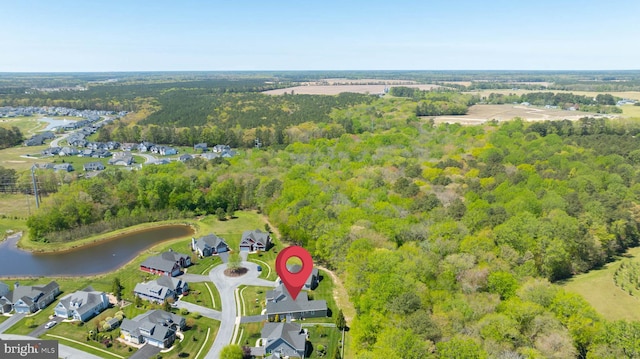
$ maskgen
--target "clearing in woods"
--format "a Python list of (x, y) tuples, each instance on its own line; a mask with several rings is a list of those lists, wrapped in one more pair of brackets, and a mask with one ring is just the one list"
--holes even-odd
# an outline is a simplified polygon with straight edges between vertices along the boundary
[[(621, 264), (621, 260), (606, 264), (602, 269), (589, 271), (588, 273), (578, 275), (562, 283), (562, 287), (568, 291), (577, 293), (583, 296), (601, 315), (610, 320), (640, 320), (640, 313), (637, 309), (640, 304), (640, 298), (632, 296), (617, 286), (614, 282), (613, 276), (615, 272)], [(629, 250), (622, 258), (630, 258), (634, 261), (640, 261), (640, 246)]]

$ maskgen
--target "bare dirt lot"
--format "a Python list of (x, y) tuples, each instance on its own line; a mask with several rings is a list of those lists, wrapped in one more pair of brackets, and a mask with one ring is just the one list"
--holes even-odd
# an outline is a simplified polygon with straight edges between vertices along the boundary
[(574, 121), (586, 116), (597, 117), (601, 117), (606, 116), (612, 118), (619, 117), (615, 115), (604, 115), (578, 111), (571, 111), (556, 109), (549, 109), (530, 106), (514, 105), (511, 104), (507, 105), (475, 105), (470, 107), (467, 115), (457, 116), (440, 116), (433, 118), (436, 123), (480, 124), (491, 120), (504, 121), (510, 120), (516, 117), (519, 117), (527, 121), (561, 120), (565, 119)]
[[(311, 84), (303, 86), (299, 86), (281, 89), (266, 91), (265, 94), (280, 95), (287, 93), (301, 94), (322, 95), (336, 95), (340, 93), (347, 92), (359, 93), (380, 94), (384, 92), (385, 87), (391, 87), (394, 85), (378, 84), (355, 84), (345, 85), (341, 84), (331, 85), (316, 85)], [(403, 84), (400, 86), (413, 87), (423, 90), (429, 90), (438, 87), (437, 85), (423, 84)]]

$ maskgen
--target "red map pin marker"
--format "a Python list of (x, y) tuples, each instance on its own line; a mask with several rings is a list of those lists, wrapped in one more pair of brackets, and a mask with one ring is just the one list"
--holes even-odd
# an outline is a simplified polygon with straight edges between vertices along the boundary
[[(276, 271), (292, 298), (294, 301), (303, 287), (313, 270), (313, 261), (311, 256), (307, 250), (299, 246), (291, 246), (281, 250), (276, 259)], [(287, 260), (292, 257), (296, 257), (300, 259), (302, 263), (302, 268), (296, 273), (291, 273), (286, 266)]]

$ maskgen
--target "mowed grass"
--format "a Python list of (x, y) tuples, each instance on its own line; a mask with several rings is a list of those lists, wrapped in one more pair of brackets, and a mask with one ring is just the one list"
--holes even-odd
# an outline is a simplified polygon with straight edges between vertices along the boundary
[(19, 128), (21, 132), (25, 137), (29, 137), (37, 132), (46, 128), (47, 124), (46, 122), (39, 121), (40, 116), (33, 116), (27, 117), (21, 116), (23, 117), (4, 118), (0, 120), (0, 126), (7, 128), (15, 127)]
[(640, 118), (640, 106), (630, 105), (623, 105), (625, 106), (621, 106), (621, 107), (623, 111), (623, 115), (627, 117), (638, 118)]
[[(606, 318), (612, 320), (640, 320), (640, 311), (637, 310), (640, 305), (640, 299), (630, 295), (614, 284), (613, 273), (619, 268), (621, 261), (617, 261), (607, 264), (604, 268), (579, 275), (561, 284), (561, 286), (567, 290), (581, 295), (602, 315)], [(640, 247), (630, 249), (625, 256), (635, 261), (640, 261)]]
[(213, 309), (217, 310), (221, 310), (221, 302), (219, 294), (216, 287), (213, 283), (203, 282), (198, 282), (196, 283), (189, 283), (189, 291), (188, 295), (182, 297), (181, 300), (187, 302), (199, 305), (204, 307)]
[(34, 164), (39, 163), (52, 162), (48, 159), (39, 158), (42, 150), (48, 148), (48, 144), (44, 145), (38, 146), (18, 146), (0, 150), (0, 166), (7, 168), (13, 169), (19, 172), (30, 170)]

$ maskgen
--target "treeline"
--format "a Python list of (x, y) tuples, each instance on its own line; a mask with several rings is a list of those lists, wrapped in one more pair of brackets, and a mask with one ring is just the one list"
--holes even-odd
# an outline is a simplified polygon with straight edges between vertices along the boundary
[(3, 149), (15, 146), (21, 144), (24, 138), (19, 128), (13, 126), (12, 128), (8, 128), (0, 127), (0, 149)]
[[(95, 178), (72, 182), (61, 187), (57, 193), (51, 196), (41, 211), (30, 217), (27, 223), (30, 229), (31, 239), (37, 241), (67, 241), (143, 222), (172, 218), (191, 217), (195, 215), (214, 214), (221, 209), (226, 213), (232, 213), (239, 209), (255, 208), (257, 204), (257, 196), (263, 195), (258, 189), (259, 181), (242, 178), (229, 178), (218, 182), (215, 176), (207, 174), (207, 170), (214, 166), (214, 162), (207, 162), (200, 159), (193, 159), (184, 164), (179, 162), (160, 166), (147, 166), (139, 171), (122, 171), (111, 168)], [(264, 195), (271, 196), (280, 186), (264, 184), (267, 188)]]
[(47, 92), (30, 89), (28, 93), (9, 93), (0, 97), (0, 106), (58, 106), (79, 109), (122, 111), (134, 111), (139, 110), (142, 104), (153, 103), (164, 94), (173, 90), (197, 89), (203, 93), (216, 94), (243, 92), (258, 92), (278, 88), (286, 85), (273, 82), (266, 78), (246, 78), (238, 79), (216, 78), (214, 79), (190, 80), (177, 80), (167, 79), (158, 82), (104, 83), (88, 84), (87, 91), (61, 91)]
[(416, 358), (487, 357), (579, 357), (622, 356), (640, 333), (639, 323), (611, 322), (601, 317), (580, 297), (563, 291), (549, 283), (601, 266), (640, 241), (640, 165), (633, 154), (604, 153), (597, 148), (604, 135), (594, 131), (618, 131), (607, 141), (628, 144), (638, 129), (636, 124), (590, 120), (543, 123), (544, 129), (519, 121), (472, 126), (434, 124), (416, 118), (414, 99), (388, 98), (334, 110), (329, 115), (336, 124), (348, 120), (356, 131), (330, 139), (316, 138), (293, 142), (284, 149), (249, 150), (219, 165), (199, 161), (147, 167), (138, 172), (105, 171), (102, 175), (64, 185), (28, 223), (32, 238), (45, 241), (51, 232), (91, 226), (142, 213), (169, 210), (176, 215), (206, 214), (254, 207), (266, 213), (287, 242), (298, 243), (311, 251), (315, 260), (344, 274), (346, 287), (358, 314), (350, 325), (356, 356), (365, 358), (388, 357)]
[(554, 106), (565, 109), (574, 108), (589, 112), (604, 113), (622, 113), (621, 109), (615, 106), (617, 102), (622, 99), (609, 94), (598, 94), (595, 98), (582, 95), (577, 95), (570, 93), (537, 92), (533, 93), (526, 93), (521, 95), (492, 93), (483, 100), (490, 104), (500, 104), (521, 103), (525, 102), (537, 106)]
[(373, 98), (369, 95), (350, 93), (343, 93), (336, 96), (293, 95), (275, 96), (253, 93), (218, 94), (205, 90), (180, 89), (166, 93), (158, 98), (161, 109), (155, 112), (140, 124), (153, 124), (163, 126), (188, 127), (193, 126), (214, 125), (224, 129), (239, 127), (246, 129), (255, 128), (262, 126), (276, 126), (285, 127), (311, 121), (316, 122), (328, 122), (331, 110), (335, 108), (343, 108), (356, 104), (371, 102)]
[(390, 88), (389, 93), (393, 96), (411, 98), (418, 102), (415, 112), (416, 116), (429, 116), (452, 115), (463, 115), (467, 113), (468, 107), (477, 102), (478, 98), (470, 95), (465, 95), (445, 90), (426, 91), (411, 87), (398, 86)]

